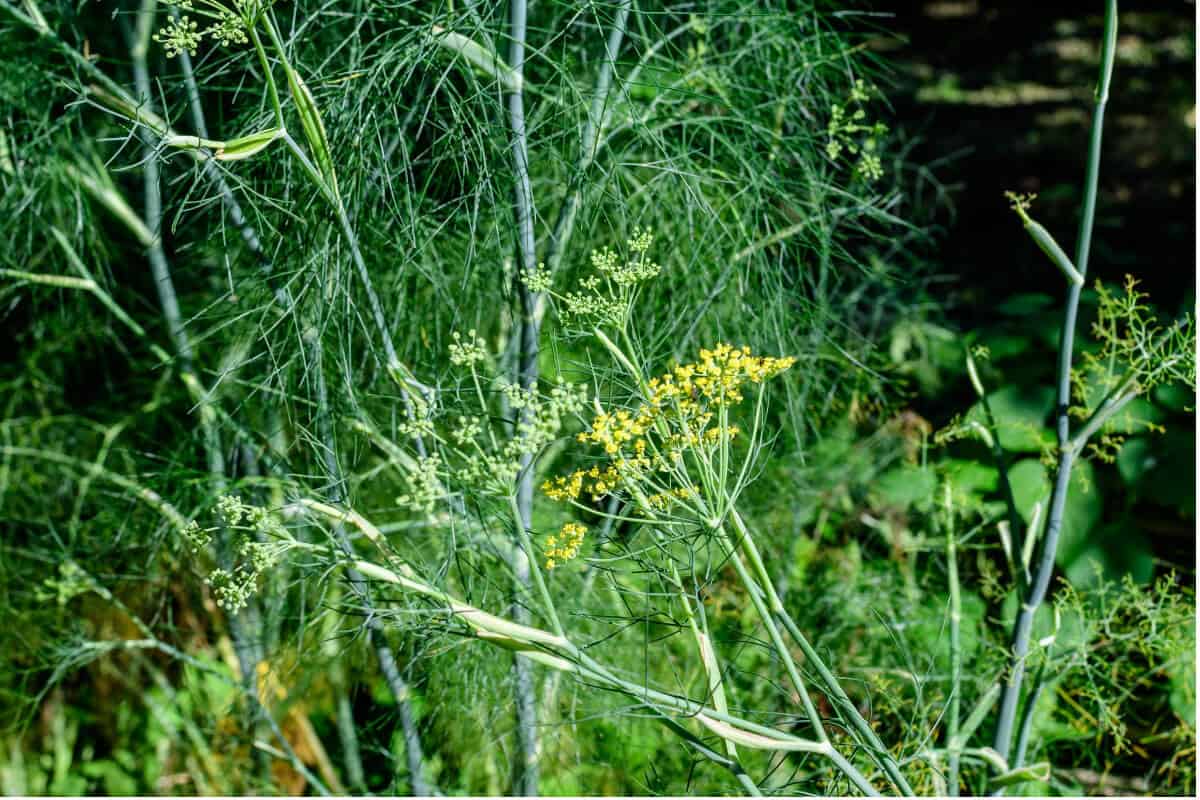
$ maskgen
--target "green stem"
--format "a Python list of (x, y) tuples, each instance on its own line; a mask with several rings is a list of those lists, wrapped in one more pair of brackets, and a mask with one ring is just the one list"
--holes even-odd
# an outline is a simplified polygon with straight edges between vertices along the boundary
[(961, 747), (958, 743), (960, 720), (962, 673), (961, 622), (961, 597), (957, 558), (957, 542), (952, 509), (950, 505), (950, 488), (948, 484), (945, 489), (947, 518), (946, 551), (950, 606), (949, 615), (950, 677), (950, 693), (947, 711), (947, 741), (951, 743), (948, 754), (948, 769), (947, 786), (950, 796), (959, 796), (959, 772)]
[(510, 495), (509, 501), (514, 523), (517, 529), (517, 537), (522, 550), (530, 568), (530, 575), (540, 597), (545, 615), (550, 622), (553, 631), (560, 637), (565, 636), (556, 608), (543, 576), (534, 551), (531, 537), (515, 495)]
[[(1081, 283), (1069, 286), (1060, 342), (1056, 406), (1056, 430), (1059, 449), (1056, 478), (1050, 502), (1050, 510), (1036, 574), (1024, 597), (1013, 629), (1008, 674), (994, 736), (993, 749), (1006, 761), (1011, 750), (1014, 723), (1021, 698), (1025, 664), (1029, 649), (1034, 617), (1044, 601), (1053, 571), (1070, 483), (1070, 473), (1076, 453), (1072, 446), (1068, 411), (1071, 398), (1070, 381), (1075, 331), (1081, 294)], [(1114, 62), (1117, 27), (1117, 0), (1107, 0), (1101, 62), (1090, 135), (1075, 263), (1081, 276), (1086, 279), (1095, 212), (1104, 118)]]
[(913, 790), (875, 731), (858, 710), (830, 669), (798, 627), (783, 605), (776, 592), (772, 581), (752, 536), (738, 512), (734, 509), (730, 516), (739, 535), (739, 543), (746, 552), (766, 594), (772, 610), (817, 672), (826, 690), (854, 730), (870, 746), (865, 748), (872, 758), (878, 762), (902, 794), (912, 796)]

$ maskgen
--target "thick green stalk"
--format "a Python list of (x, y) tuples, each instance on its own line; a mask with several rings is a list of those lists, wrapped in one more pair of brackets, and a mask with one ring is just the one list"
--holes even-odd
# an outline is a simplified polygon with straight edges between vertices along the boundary
[[(1011, 749), (1014, 724), (1018, 710), (1035, 614), (1044, 601), (1051, 580), (1076, 451), (1072, 444), (1068, 411), (1071, 399), (1070, 381), (1075, 330), (1082, 287), (1081, 283), (1073, 283), (1069, 287), (1060, 340), (1056, 400), (1056, 431), (1059, 450), (1055, 483), (1052, 491), (1045, 535), (1041, 547), (1036, 574), (1022, 601), (1013, 629), (1009, 668), (992, 747), (1007, 761)], [(1077, 244), (1075, 264), (1081, 276), (1086, 279), (1096, 204), (1104, 115), (1108, 97), (1114, 61), (1117, 26), (1117, 0), (1107, 0), (1100, 72), (1096, 88)]]
[[(534, 314), (535, 296), (521, 279), (522, 274), (531, 273), (536, 267), (533, 198), (529, 171), (523, 87), (527, 20), (527, 0), (509, 0), (509, 67), (517, 79), (507, 95), (514, 183), (514, 206), (517, 264), (513, 280), (520, 306), (516, 367), (519, 385), (528, 391), (536, 390), (539, 374), (539, 336)], [(529, 661), (514, 657), (513, 670), (519, 756), (514, 787), (518, 794), (535, 797), (539, 791), (537, 710), (533, 687), (533, 676)], [(520, 471), (515, 499), (518, 534), (526, 536), (532, 520), (534, 454), (523, 453), (520, 458)], [(537, 567), (531, 564), (530, 548), (522, 547), (512, 551), (512, 565), (518, 592), (524, 591)], [(511, 605), (514, 618), (522, 622), (527, 620), (527, 613), (518, 600)], [(521, 423), (530, 421), (530, 409), (520, 411)]]

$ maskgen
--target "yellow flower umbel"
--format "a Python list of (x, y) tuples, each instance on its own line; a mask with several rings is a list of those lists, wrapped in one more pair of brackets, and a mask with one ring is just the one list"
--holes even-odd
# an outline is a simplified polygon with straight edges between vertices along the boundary
[(700, 499), (698, 488), (689, 473), (698, 473), (700, 484), (711, 489), (722, 483), (729, 463), (729, 444), (741, 431), (729, 421), (729, 408), (742, 402), (746, 385), (758, 385), (792, 366), (796, 359), (754, 356), (748, 348), (722, 344), (700, 351), (697, 362), (680, 365), (644, 384), (644, 401), (633, 410), (597, 413), (589, 429), (576, 436), (580, 443), (598, 445), (604, 452), (607, 462), (544, 482), (542, 489), (551, 499), (576, 502), (582, 494), (595, 502), (617, 490), (627, 490), (644, 514), (665, 513), (678, 504)]
[(552, 535), (547, 539), (545, 569), (550, 570), (555, 568), (559, 563), (571, 560), (577, 556), (582, 545), (587, 529), (581, 524), (574, 522), (569, 522), (563, 525), (559, 533)]

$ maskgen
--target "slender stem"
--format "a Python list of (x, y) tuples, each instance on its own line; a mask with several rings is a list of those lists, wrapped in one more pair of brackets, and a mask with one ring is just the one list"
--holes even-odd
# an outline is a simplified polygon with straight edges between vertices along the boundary
[(267, 85), (269, 97), (278, 127), (286, 129), (286, 124), (278, 91), (269, 60), (255, 24), (248, 27), (249, 34), (264, 74), (264, 79)]
[(819, 741), (828, 742), (829, 738), (819, 714), (787, 646), (783, 639), (775, 619), (764, 602), (756, 582), (747, 569), (736, 547), (723, 531), (719, 533), (722, 545), (729, 554), (732, 563), (740, 579), (747, 588), (747, 592), (758, 615), (766, 628), (774, 649), (783, 663), (786, 671), (800, 699), (801, 703)]
[(551, 625), (552, 630), (560, 637), (565, 637), (564, 630), (551, 595), (546, 584), (540, 568), (537, 563), (530, 534), (517, 498), (511, 495), (509, 500), (514, 522), (517, 528), (517, 538), (525, 558), (530, 568), (530, 575), (537, 591), (545, 614)]
[(957, 558), (957, 545), (953, 514), (950, 504), (950, 488), (948, 484), (945, 489), (947, 518), (946, 551), (950, 606), (949, 615), (950, 675), (950, 693), (946, 716), (947, 720), (946, 737), (949, 742), (947, 788), (950, 796), (958, 796), (960, 791), (959, 774), (961, 746), (958, 742), (960, 724), (962, 679), (961, 616), (961, 597)]
[[(1072, 446), (1068, 410), (1070, 402), (1070, 383), (1074, 338), (1082, 286), (1074, 283), (1069, 287), (1060, 340), (1056, 405), (1056, 432), (1059, 449), (1056, 478), (1051, 498), (1045, 536), (1041, 548), (1037, 572), (1023, 599), (1013, 630), (1009, 669), (996, 727), (993, 748), (1006, 761), (1011, 750), (1014, 723), (1019, 705), (1034, 616), (1044, 601), (1055, 562), (1072, 468), (1076, 452)], [(1081, 275), (1086, 278), (1096, 204), (1104, 116), (1113, 69), (1117, 26), (1117, 0), (1107, 0), (1100, 72), (1096, 90), (1085, 177), (1083, 202), (1079, 224), (1075, 264)]]
[(1034, 682), (1034, 688), (1025, 706), (1019, 728), (1015, 753), (1010, 765), (1012, 769), (1018, 769), (1024, 765), (1030, 735), (1036, 707), (1042, 693), (1047, 686), (1046, 671), (1046, 664), (1044, 661), (1039, 667)]
[[(382, 623), (373, 604), (369, 585), (359, 571), (351, 567), (347, 569), (347, 578), (364, 609), (369, 637), (383, 676), (396, 704), (400, 720), (412, 793), (418, 796), (430, 796), (436, 789), (425, 777), (423, 750), (418, 729), (409, 700), (410, 690), (399, 669)], [(314, 334), (311, 338), (312, 348), (311, 360), (315, 369), (316, 383), (318, 426), (324, 471), (328, 484), (324, 494), (330, 503), (337, 505), (345, 503), (345, 480), (337, 456), (337, 450), (323, 365), (324, 360), (320, 337)], [(352, 545), (342, 522), (333, 525), (334, 540), (345, 557), (350, 558), (353, 554)]]
[(865, 748), (872, 758), (878, 762), (902, 794), (913, 795), (913, 790), (875, 731), (858, 710), (837, 679), (808, 640), (799, 629), (779, 597), (754, 540), (739, 513), (735, 509), (730, 515), (739, 537), (739, 545), (746, 551), (753, 566), (773, 612), (816, 670), (824, 687), (857, 734), (870, 746)]
[[(603, 143), (603, 132), (610, 116), (609, 96), (617, 57), (626, 33), (631, 0), (620, 0), (614, 20), (605, 43), (605, 56), (598, 72), (588, 116), (580, 141), (580, 151), (567, 195), (559, 211), (552, 234), (547, 246), (546, 265), (551, 276), (557, 272), (574, 229), (574, 224), (582, 202), (583, 190), (588, 173)], [(546, 308), (546, 297), (544, 293), (536, 296), (534, 318), (540, 323)]]
[(1105, 401), (1073, 435), (1068, 446), (1077, 452), (1081, 451), (1093, 435), (1137, 396), (1137, 391), (1131, 387)]

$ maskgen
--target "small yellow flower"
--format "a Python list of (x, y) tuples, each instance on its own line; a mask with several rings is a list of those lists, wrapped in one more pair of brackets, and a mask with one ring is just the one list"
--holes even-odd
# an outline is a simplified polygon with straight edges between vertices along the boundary
[(564, 524), (558, 533), (550, 536), (546, 543), (546, 559), (545, 566), (547, 570), (552, 570), (561, 562), (569, 561), (577, 556), (582, 545), (587, 530), (585, 526), (576, 522), (569, 522)]

